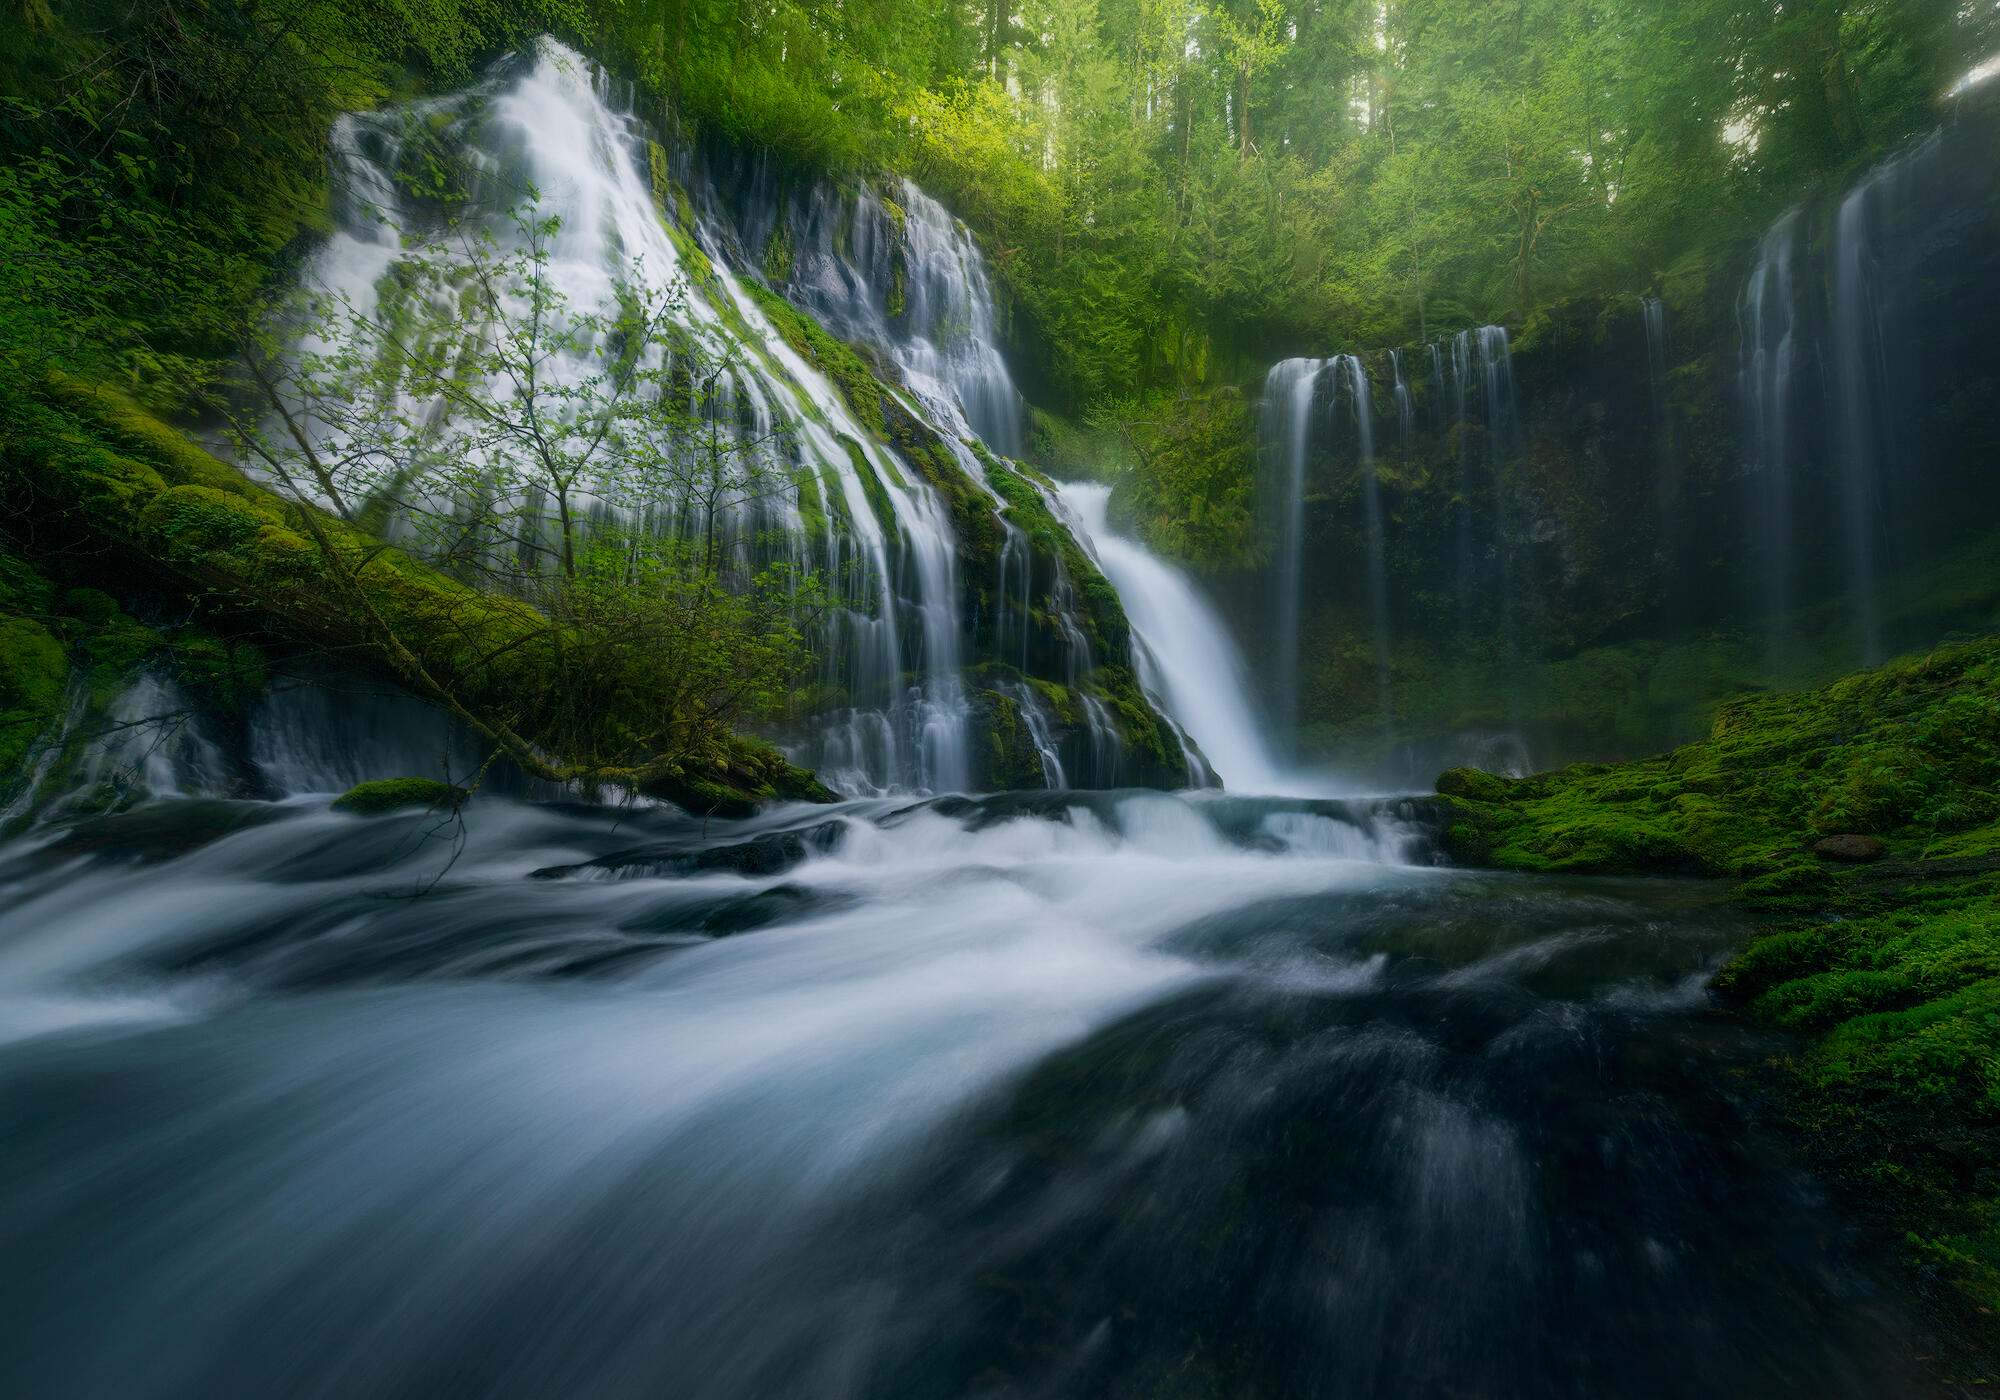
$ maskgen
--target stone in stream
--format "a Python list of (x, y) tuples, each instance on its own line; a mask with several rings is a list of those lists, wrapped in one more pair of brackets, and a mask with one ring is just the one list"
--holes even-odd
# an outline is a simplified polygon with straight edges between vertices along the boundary
[(1879, 839), (1865, 834), (1833, 834), (1818, 841), (1813, 848), (1816, 855), (1823, 859), (1849, 863), (1869, 863), (1880, 859), (1886, 852), (1886, 845)]

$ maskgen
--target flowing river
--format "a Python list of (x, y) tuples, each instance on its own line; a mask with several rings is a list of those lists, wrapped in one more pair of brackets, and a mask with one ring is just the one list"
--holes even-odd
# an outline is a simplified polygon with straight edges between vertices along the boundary
[(783, 809), (746, 822), (482, 796), (459, 827), (423, 815), (353, 819), (317, 799), (168, 799), (26, 836), (0, 854), (0, 1394), (23, 1397), (348, 1396), (434, 1397), (1603, 1396), (1879, 1397), (1917, 1390), (1910, 1309), (1750, 1113), (1755, 1064), (1774, 1047), (1709, 1014), (1705, 977), (1743, 936), (1699, 884), (1528, 881), (1439, 869), (1409, 804), (1120, 793), (1039, 793)]

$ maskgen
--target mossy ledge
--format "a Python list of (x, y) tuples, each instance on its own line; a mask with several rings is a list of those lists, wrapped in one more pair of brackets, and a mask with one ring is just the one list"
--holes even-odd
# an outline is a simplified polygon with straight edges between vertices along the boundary
[[(366, 602), (439, 684), (474, 709), (510, 715), (514, 731), (533, 744), (554, 741), (570, 681), (561, 637), (526, 603), (477, 591), (322, 513), (305, 520), (302, 507), (264, 489), (111, 389), (55, 375), (35, 395), (10, 402), (0, 445), (0, 492), (16, 520), (33, 520), (36, 536), (81, 553), (107, 556), (156, 586), (207, 608), (248, 618), (278, 643), (340, 658), (406, 684), (366, 641), (366, 620), (335, 604), (314, 530), (349, 557)], [(723, 732), (667, 775), (650, 774), (643, 791), (701, 812), (737, 815), (771, 800), (832, 801), (833, 794), (763, 741)], [(612, 697), (629, 708), (633, 730), (644, 729), (646, 696)], [(44, 685), (28, 698), (45, 710)]]
[[(1717, 976), (1716, 988), (1736, 1014), (1794, 1037), (1761, 1083), (1822, 1174), (1883, 1237), (1900, 1241), (1910, 1262), (1991, 1357), (2000, 1349), (2000, 937), (2000, 639), (1960, 643), (1846, 678), (1819, 690), (1740, 701), (1720, 711), (1709, 737), (1668, 754), (1621, 765), (1582, 765), (1518, 781), (1460, 768), (1439, 779), (1437, 804), (1447, 852), (1466, 863), (1530, 872), (1689, 873), (1733, 878), (1732, 897), (1757, 924), (1758, 937)], [(1881, 857), (1863, 865), (1832, 860), (1814, 849), (1831, 834), (1875, 838), (1843, 844)]]
[(420, 808), (437, 812), (454, 811), (471, 796), (466, 788), (437, 779), (410, 777), (368, 781), (355, 785), (332, 802), (333, 809), (359, 816), (372, 816)]

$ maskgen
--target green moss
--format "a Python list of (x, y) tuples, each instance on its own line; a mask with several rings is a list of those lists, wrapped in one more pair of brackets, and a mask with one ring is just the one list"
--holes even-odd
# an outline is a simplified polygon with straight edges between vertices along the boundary
[(170, 638), (169, 654), (177, 681), (203, 706), (214, 713), (232, 716), (241, 715), (264, 690), (269, 680), (269, 663), (262, 649), (247, 641), (232, 641), (190, 628)]
[[(1888, 1236), (1906, 1241), (1913, 1261), (1977, 1309), (2000, 1309), (2000, 828), (1993, 795), (2000, 786), (2000, 639), (1960, 644), (1842, 679), (1817, 691), (1746, 699), (1721, 710), (1707, 739), (1635, 764), (1579, 766), (1514, 782), (1457, 769), (1439, 781), (1446, 844), (1459, 859), (1521, 870), (1687, 871), (1740, 877), (1733, 898), (1762, 922), (1760, 935), (1716, 977), (1716, 988), (1753, 1020), (1806, 1038), (1771, 1066), (1770, 1092), (1823, 1171)], [(1811, 854), (1816, 837), (1831, 830), (1879, 833), (1890, 855), (1874, 866), (1835, 866)]]
[(1708, 738), (1667, 754), (1624, 765), (1581, 765), (1518, 783), (1497, 786), (1454, 772), (1439, 787), (1459, 820), (1484, 826), (1495, 859), (1524, 868), (1594, 869), (1685, 868), (1721, 875), (1761, 875), (1808, 850), (1815, 836), (1831, 831), (1868, 830), (1904, 846), (1953, 834), (1992, 819), (1991, 795), (2000, 782), (2000, 641), (1966, 643), (1848, 678), (1818, 691), (1744, 699), (1720, 710)]
[(887, 539), (894, 540), (898, 535), (898, 524), (893, 503), (862, 445), (851, 438), (842, 437), (841, 441), (879, 528)]
[(774, 226), (766, 244), (762, 261), (762, 269), (767, 279), (775, 286), (781, 286), (789, 280), (794, 266), (794, 254), (788, 224), (781, 218)]
[(449, 809), (456, 810), (469, 796), (466, 789), (440, 780), (421, 778), (401, 778), (364, 782), (355, 786), (333, 801), (333, 809), (356, 815), (368, 816), (415, 808), (423, 808), (438, 811)]
[(973, 703), (980, 716), (983, 747), (974, 782), (984, 790), (1001, 791), (1041, 788), (1045, 780), (1038, 747), (1016, 701), (1011, 697), (989, 689), (975, 694)]
[(60, 717), (70, 669), (64, 647), (46, 627), (24, 616), (0, 616), (0, 796), (6, 796), (25, 774), (25, 759), (48, 735)]
[(855, 349), (829, 334), (813, 318), (799, 311), (779, 294), (746, 281), (746, 289), (787, 344), (832, 381), (841, 392), (857, 422), (874, 434), (885, 432), (884, 391), (872, 368)]

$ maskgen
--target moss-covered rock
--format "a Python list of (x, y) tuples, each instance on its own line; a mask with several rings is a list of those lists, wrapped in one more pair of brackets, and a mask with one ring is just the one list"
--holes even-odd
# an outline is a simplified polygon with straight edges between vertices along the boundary
[(859, 350), (828, 333), (814, 318), (802, 312), (778, 294), (754, 283), (744, 284), (767, 319), (791, 348), (837, 385), (857, 421), (871, 432), (880, 433), (886, 428), (883, 413), (884, 389), (872, 366)]
[[(1968, 1302), (1970, 1324), (1988, 1329), (2000, 1301), (2000, 827), (1993, 798), (2000, 787), (2000, 639), (1959, 644), (1846, 678), (1817, 691), (1744, 700), (1721, 711), (1707, 740), (1629, 765), (1583, 765), (1514, 782), (1457, 769), (1438, 782), (1444, 844), (1460, 860), (1518, 870), (1685, 871), (1739, 877), (1733, 898), (1761, 921), (1760, 935), (1715, 979), (1718, 990), (1753, 1020), (1807, 1037), (1775, 1060), (1766, 1086), (1823, 1171), (1951, 1297)], [(1820, 859), (1828, 827), (1865, 836), (1878, 861), (1847, 865)]]
[(972, 699), (979, 716), (982, 742), (973, 779), (975, 786), (988, 791), (1028, 790), (1044, 786), (1045, 776), (1037, 743), (1015, 699), (998, 691), (979, 691)]
[(64, 647), (44, 625), (24, 616), (0, 616), (0, 798), (6, 798), (26, 775), (26, 758), (49, 734), (60, 718), (71, 668)]
[(465, 788), (436, 779), (410, 777), (369, 781), (358, 784), (334, 800), (333, 808), (353, 815), (368, 816), (419, 808), (438, 811), (455, 810), (467, 800), (469, 793)]

